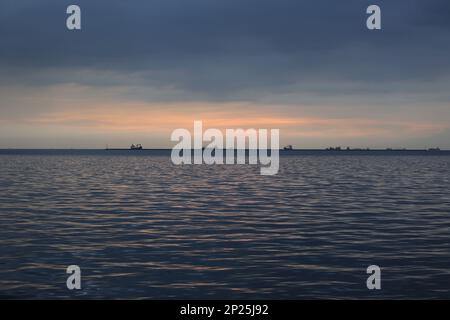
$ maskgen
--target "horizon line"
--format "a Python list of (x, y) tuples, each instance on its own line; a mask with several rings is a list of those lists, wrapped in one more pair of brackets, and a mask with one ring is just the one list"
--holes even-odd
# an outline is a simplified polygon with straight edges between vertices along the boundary
[[(450, 149), (430, 148), (348, 148), (344, 148), (336, 149), (337, 147), (327, 147), (325, 148), (298, 148), (288, 149), (280, 148), (277, 150), (284, 151), (335, 151), (339, 152), (348, 151), (433, 151), (437, 152), (441, 151), (450, 151)], [(138, 150), (133, 150), (129, 148), (78, 148), (80, 147), (66, 148), (55, 147), (35, 148), (9, 147), (7, 148), (0, 148), (1, 151), (8, 150), (71, 150), (82, 150), (105, 151), (132, 151), (139, 152), (137, 151), (166, 150), (170, 151), (174, 148), (145, 148)], [(249, 148), (242, 149), (232, 148), (228, 149), (223, 147), (222, 150), (260, 150), (258, 149), (247, 149)], [(204, 150), (208, 148), (197, 149), (190, 148), (190, 150)], [(214, 150), (216, 148), (210, 148)]]

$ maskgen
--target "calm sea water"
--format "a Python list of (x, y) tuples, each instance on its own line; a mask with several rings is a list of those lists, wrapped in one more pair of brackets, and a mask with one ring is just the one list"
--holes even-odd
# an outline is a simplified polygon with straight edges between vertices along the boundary
[[(0, 157), (0, 298), (264, 298), (287, 299), (310, 298), (450, 298), (450, 157), (449, 153), (403, 152), (289, 152), (282, 154), (279, 174), (275, 176), (260, 176), (258, 167), (245, 165), (205, 166), (173, 166), (167, 151), (24, 151), (2, 150)], [(77, 264), (82, 268), (82, 291), (66, 290), (66, 266)], [(366, 268), (374, 263), (382, 268), (382, 290), (370, 292), (366, 287)]]

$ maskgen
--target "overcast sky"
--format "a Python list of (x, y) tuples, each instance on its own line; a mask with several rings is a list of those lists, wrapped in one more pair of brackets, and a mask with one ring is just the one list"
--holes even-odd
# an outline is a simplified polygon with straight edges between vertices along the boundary
[[(170, 132), (181, 127), (191, 128), (193, 120), (204, 120), (207, 127), (281, 128), (281, 144), (292, 144), (298, 148), (320, 148), (335, 145), (358, 147), (450, 147), (450, 2), (446, 0), (313, 0), (102, 0), (1, 0), (0, 5), (0, 148), (16, 147), (21, 148), (103, 148), (106, 144), (124, 148), (133, 143), (141, 143), (146, 147), (171, 147)], [(71, 4), (80, 5), (82, 12), (82, 31), (69, 31), (66, 27), (66, 7)], [(373, 3), (382, 8), (382, 30), (370, 31), (366, 28), (366, 8)]]

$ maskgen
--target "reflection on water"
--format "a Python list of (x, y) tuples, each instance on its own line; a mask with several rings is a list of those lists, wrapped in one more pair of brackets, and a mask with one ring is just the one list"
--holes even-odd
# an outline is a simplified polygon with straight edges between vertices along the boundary
[[(174, 166), (165, 152), (129, 153), (98, 151), (36, 152), (20, 154), (4, 152), (0, 156), (0, 297), (5, 298), (243, 298), (360, 298), (399, 297), (448, 298), (450, 293), (450, 156), (402, 155), (295, 154), (282, 156), (278, 176), (260, 176), (257, 166)], [(82, 268), (82, 291), (67, 291), (65, 268), (73, 263)], [(369, 291), (366, 287), (366, 267), (377, 263), (382, 269), (382, 291)]]

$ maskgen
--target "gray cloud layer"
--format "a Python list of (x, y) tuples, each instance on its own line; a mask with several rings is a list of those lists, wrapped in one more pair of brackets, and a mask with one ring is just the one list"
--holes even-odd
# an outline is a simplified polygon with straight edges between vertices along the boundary
[[(450, 61), (448, 57), (450, 46), (450, 2), (443, 0), (421, 1), (417, 0), (375, 1), (383, 9), (383, 31), (371, 32), (365, 28), (365, 8), (374, 1), (358, 0), (337, 1), (261, 0), (195, 0), (109, 1), (81, 0), (75, 1), (82, 9), (82, 32), (70, 32), (65, 29), (65, 8), (74, 1), (61, 1), (3, 0), (0, 6), (0, 67), (3, 71), (0, 80), (3, 84), (47, 85), (68, 82), (94, 86), (128, 85), (142, 87), (171, 88), (176, 92), (175, 99), (238, 100), (262, 100), (271, 94), (295, 94), (291, 98), (296, 101), (304, 96), (327, 96), (351, 94), (373, 96), (399, 91), (416, 93), (422, 89), (440, 96), (446, 104), (448, 99), (441, 85), (434, 88), (429, 83), (449, 81)], [(95, 69), (97, 74), (86, 77), (82, 70)], [(143, 93), (145, 99), (165, 99), (157, 96), (146, 97)]]

